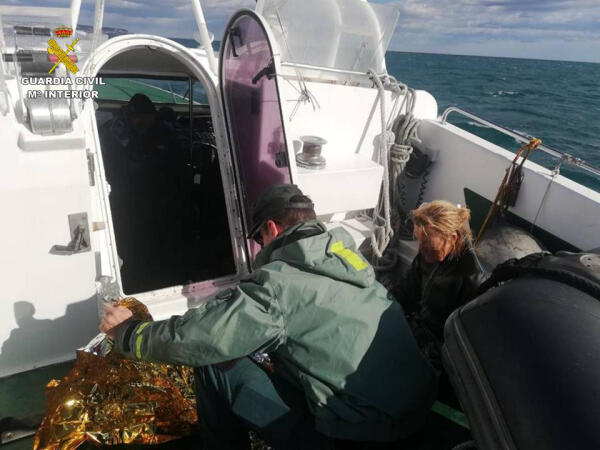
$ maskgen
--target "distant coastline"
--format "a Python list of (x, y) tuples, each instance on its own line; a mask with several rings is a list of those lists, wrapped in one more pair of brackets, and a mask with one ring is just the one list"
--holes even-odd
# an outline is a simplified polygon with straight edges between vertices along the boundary
[(572, 63), (595, 64), (600, 64), (600, 61), (590, 61), (568, 60), (553, 59), (537, 58), (530, 58), (518, 57), (504, 56), (482, 55), (456, 54), (450, 53), (428, 52), (413, 52), (402, 50), (397, 50), (389, 49), (388, 52), (401, 53), (409, 53), (429, 55), (450, 56), (470, 57), (477, 58), (494, 58), (509, 59), (524, 60), (533, 61), (556, 62)]

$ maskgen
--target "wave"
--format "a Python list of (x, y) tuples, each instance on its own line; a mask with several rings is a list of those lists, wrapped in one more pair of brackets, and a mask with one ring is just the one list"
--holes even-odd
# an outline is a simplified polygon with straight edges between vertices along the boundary
[(495, 97), (502, 96), (519, 96), (524, 95), (519, 91), (511, 91), (497, 90), (499, 91), (492, 92), (491, 95)]

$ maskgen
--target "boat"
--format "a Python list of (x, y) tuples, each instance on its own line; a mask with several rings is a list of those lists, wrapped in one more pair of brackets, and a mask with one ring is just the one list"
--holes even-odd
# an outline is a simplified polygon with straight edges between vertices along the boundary
[[(385, 54), (399, 14), (394, 6), (355, 0), (258, 0), (255, 10), (243, 9), (231, 16), (225, 29), (219, 54), (215, 54), (199, 0), (190, 0), (198, 26), (198, 48), (189, 48), (165, 37), (112, 30), (110, 39), (102, 29), (103, 2), (97, 2), (94, 27), (77, 28), (81, 0), (72, 0), (69, 8), (1, 6), (0, 63), (0, 202), (5, 220), (0, 223), (2, 291), (0, 295), (0, 375), (9, 387), (19, 380), (34, 380), (41, 385), (74, 358), (74, 351), (95, 337), (103, 304), (115, 297), (136, 296), (158, 321), (200, 305), (208, 295), (232, 286), (251, 271), (257, 246), (246, 238), (249, 209), (258, 193), (272, 184), (295, 182), (315, 203), (317, 216), (330, 227), (345, 227), (368, 256), (379, 258), (394, 235), (394, 205), (401, 204), (407, 211), (428, 200), (443, 199), (471, 208), (473, 230), (480, 229), (514, 153), (449, 123), (448, 116), (458, 114), (528, 145), (532, 138), (455, 107), (440, 111), (433, 95), (412, 89), (386, 72)], [(507, 208), (508, 221), (551, 251), (585, 252), (600, 248), (600, 194), (528, 159), (522, 165), (522, 181), (515, 204)], [(128, 160), (115, 143), (123, 137), (118, 120), (133, 95), (142, 93), (150, 100), (163, 126), (155, 144), (163, 150), (159, 159), (142, 155)], [(553, 157), (557, 167), (571, 165), (599, 177), (600, 170), (582, 160), (541, 144), (536, 149)], [(409, 265), (418, 249), (411, 236), (396, 237), (400, 261)], [(58, 26), (72, 30), (70, 38), (52, 34)], [(48, 52), (48, 41), (53, 39), (60, 49)], [(12, 408), (2, 414), (17, 416), (15, 401)], [(135, 166), (135, 174), (118, 169)], [(164, 152), (171, 145), (177, 152)]]

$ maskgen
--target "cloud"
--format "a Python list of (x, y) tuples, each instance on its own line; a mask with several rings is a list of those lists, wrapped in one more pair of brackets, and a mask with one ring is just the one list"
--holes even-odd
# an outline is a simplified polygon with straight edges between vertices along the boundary
[[(157, 34), (170, 37), (192, 37), (197, 31), (190, 0), (105, 0), (104, 26), (124, 28), (132, 32), (140, 33)], [(228, 17), (239, 8), (254, 8), (255, 0), (203, 0), (201, 2), (207, 23), (212, 27), (217, 37), (221, 34)], [(69, 7), (71, 0), (0, 0), (4, 4), (28, 6), (59, 7)], [(87, 0), (82, 0), (79, 23), (89, 25), (93, 24), (95, 2)]]
[[(391, 45), (392, 49), (411, 51), (490, 54), (505, 51), (504, 56), (523, 56), (524, 50), (541, 49), (546, 57), (550, 56), (555, 59), (570, 59), (575, 58), (600, 62), (600, 0), (371, 0), (380, 3), (394, 4), (400, 11), (400, 18)], [(192, 37), (197, 30), (192, 11), (190, 0), (106, 0), (105, 25), (127, 29), (131, 32), (155, 34), (171, 37)], [(230, 15), (240, 8), (254, 8), (255, 0), (203, 0), (202, 4), (208, 25), (218, 40)], [(0, 0), (7, 4), (69, 7), (70, 0)], [(83, 0), (79, 23), (93, 24), (94, 2)], [(519, 49), (519, 43), (528, 44)]]
[(422, 29), (423, 37), (437, 39), (441, 37), (462, 35), (495, 38), (513, 38), (538, 36), (543, 39), (551, 35), (555, 38), (566, 37), (571, 38), (579, 36), (583, 39), (590, 37), (590, 33), (600, 37), (600, 2), (596, 0), (549, 0), (545, 1), (531, 0), (431, 0), (424, 1), (407, 0), (403, 2), (394, 3), (400, 8), (401, 14), (397, 31), (400, 35), (404, 31), (415, 32)]
[[(122, 27), (127, 29), (131, 32), (158, 34), (173, 37), (190, 37), (198, 31), (194, 18), (190, 0), (170, 0), (166, 2), (162, 0), (110, 0), (106, 2), (105, 25)], [(219, 37), (225, 24), (227, 17), (237, 10), (243, 7), (253, 7), (254, 3), (252, 0), (204, 0), (202, 5), (206, 21), (216, 29), (211, 30)], [(82, 15), (80, 22), (85, 18), (90, 23), (93, 19), (93, 11), (90, 7), (86, 18)]]
[[(573, 49), (577, 49), (577, 58), (592, 61), (600, 61), (600, 1), (595, 0), (406, 0), (401, 2), (393, 2), (400, 10), (400, 18), (392, 44), (392, 48), (408, 51), (448, 52), (457, 53), (476, 50), (479, 54), (490, 54), (486, 49), (511, 49), (504, 56), (524, 56), (522, 52), (514, 50), (518, 43), (528, 43), (522, 50), (543, 49), (546, 58), (550, 53), (554, 59), (573, 59)], [(573, 43), (566, 54), (560, 50), (565, 42)], [(551, 48), (557, 49), (553, 55)]]

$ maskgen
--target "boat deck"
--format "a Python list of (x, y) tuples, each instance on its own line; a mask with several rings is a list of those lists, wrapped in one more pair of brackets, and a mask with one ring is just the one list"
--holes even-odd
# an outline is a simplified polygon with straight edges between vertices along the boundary
[[(0, 419), (10, 417), (21, 420), (30, 419), (40, 421), (45, 412), (45, 386), (50, 379), (60, 379), (72, 368), (74, 361), (59, 364), (41, 368), (0, 379)], [(445, 403), (436, 402), (434, 406), (425, 430), (428, 444), (424, 447), (419, 447), (420, 450), (437, 450), (452, 449), (455, 445), (472, 439), (464, 416), (461, 412), (449, 407)], [(150, 446), (154, 449), (200, 449), (201, 445), (198, 436), (194, 436), (159, 445)], [(32, 435), (0, 446), (0, 450), (30, 450), (33, 446), (34, 436)], [(121, 449), (128, 450), (147, 448), (147, 446), (131, 445), (119, 445), (108, 447), (113, 450)], [(253, 440), (252, 450), (268, 450), (269, 448)], [(78, 449), (99, 448), (94, 446), (84, 444)]]
[[(63, 363), (33, 370), (0, 379), (0, 418), (11, 417), (21, 420), (32, 418), (42, 418), (45, 412), (45, 386), (50, 379), (60, 379), (72, 368), (74, 361)], [(33, 446), (33, 435), (0, 446), (1, 450), (31, 450)]]

